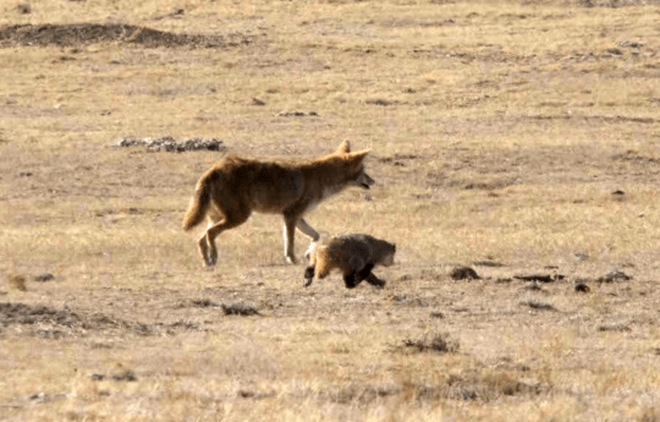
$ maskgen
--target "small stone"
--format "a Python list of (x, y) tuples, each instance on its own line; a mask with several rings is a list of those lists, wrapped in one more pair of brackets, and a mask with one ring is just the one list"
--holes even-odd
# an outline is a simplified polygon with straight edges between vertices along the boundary
[(54, 275), (50, 273), (42, 273), (34, 278), (34, 281), (41, 282), (45, 282), (50, 281), (54, 279)]
[(598, 279), (599, 282), (604, 282), (609, 283), (617, 281), (627, 281), (632, 279), (632, 277), (617, 269), (615, 269), (609, 273), (605, 276)]
[(254, 97), (253, 99), (252, 97), (252, 104), (256, 106), (265, 106), (266, 104), (266, 102), (258, 98)]
[(589, 256), (587, 253), (574, 253), (574, 256), (576, 260), (580, 261), (584, 261), (588, 260)]
[(590, 292), (590, 289), (588, 285), (583, 282), (577, 282), (575, 285), (575, 291), (581, 293), (586, 293)]

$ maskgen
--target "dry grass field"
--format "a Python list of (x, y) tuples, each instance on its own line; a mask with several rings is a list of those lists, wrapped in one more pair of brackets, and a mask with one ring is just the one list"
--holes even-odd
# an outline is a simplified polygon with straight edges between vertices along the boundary
[[(660, 421), (660, 189), (660, 3), (650, 0), (381, 0), (234, 1), (5, 0), (0, 5), (0, 420), (5, 421), (644, 421)], [(221, 138), (230, 152), (257, 157), (311, 157), (330, 152), (345, 138), (356, 148), (373, 148), (365, 166), (377, 183), (369, 193), (351, 188), (318, 207), (307, 219), (324, 236), (351, 231), (364, 232), (397, 243), (396, 266), (374, 270), (389, 283), (380, 291), (365, 283), (347, 291), (339, 273), (303, 289), (304, 264), (284, 264), (281, 217), (256, 214), (245, 224), (218, 237), (220, 260), (215, 270), (205, 270), (197, 254), (198, 231), (183, 233), (181, 221), (198, 177), (225, 153), (213, 151), (170, 152), (114, 145), (123, 137)], [(472, 266), (481, 279), (453, 280), (451, 270), (460, 265)], [(301, 259), (309, 240), (297, 233), (297, 254)], [(519, 278), (535, 274), (549, 277), (539, 282)]]

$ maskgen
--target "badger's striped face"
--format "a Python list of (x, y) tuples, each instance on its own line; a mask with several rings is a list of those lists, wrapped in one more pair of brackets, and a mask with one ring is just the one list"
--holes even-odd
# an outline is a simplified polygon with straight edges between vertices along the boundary
[(392, 246), (386, 253), (381, 263), (381, 265), (385, 266), (386, 267), (390, 266), (394, 264), (394, 258), (396, 250), (396, 245), (392, 244), (391, 246)]

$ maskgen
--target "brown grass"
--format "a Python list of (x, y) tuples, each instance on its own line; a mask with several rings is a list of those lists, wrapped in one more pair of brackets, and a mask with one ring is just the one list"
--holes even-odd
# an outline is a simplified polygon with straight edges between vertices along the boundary
[[(77, 2), (33, 1), (28, 10), (11, 1), (0, 4), (0, 27), (33, 24), (47, 32), (69, 28), (66, 44), (0, 39), (0, 280), (0, 414), (1, 420), (168, 420), (397, 421), (658, 420), (658, 279), (660, 141), (657, 3), (648, 1), (571, 0), (515, 1), (319, 1), (168, 2), (119, 0)], [(112, 146), (123, 137), (221, 138), (229, 152), (264, 157), (312, 157), (333, 150), (342, 139), (374, 150), (366, 165), (377, 183), (369, 196), (351, 189), (313, 211), (308, 220), (325, 236), (356, 230), (397, 243), (397, 266), (377, 270), (388, 283), (382, 292), (363, 286), (348, 292), (338, 274), (303, 290), (303, 268), (283, 264), (280, 217), (260, 215), (217, 239), (221, 257), (216, 270), (204, 270), (196, 255), (196, 234), (182, 233), (179, 225), (198, 176), (223, 154), (209, 151), (174, 153)], [(489, 260), (502, 266), (477, 266), (479, 280), (451, 280), (451, 269)], [(566, 276), (532, 290), (515, 275), (556, 273)], [(43, 272), (55, 275), (49, 283), (30, 283), (26, 292), (13, 287), (13, 274), (30, 281)], [(461, 346), (449, 353), (432, 353), (437, 332)], [(617, 268), (633, 278), (597, 283)], [(589, 287), (587, 294), (574, 291), (577, 279)], [(304, 236), (297, 236), (300, 257), (308, 244)]]

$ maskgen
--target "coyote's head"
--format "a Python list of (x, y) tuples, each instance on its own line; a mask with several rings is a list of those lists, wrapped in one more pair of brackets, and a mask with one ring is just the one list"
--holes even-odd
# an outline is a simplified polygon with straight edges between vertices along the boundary
[(335, 153), (342, 155), (348, 168), (347, 177), (348, 175), (347, 185), (352, 186), (360, 187), (368, 190), (376, 182), (365, 171), (363, 161), (370, 152), (370, 149), (360, 150), (362, 151), (351, 152), (349, 141), (343, 141)]

